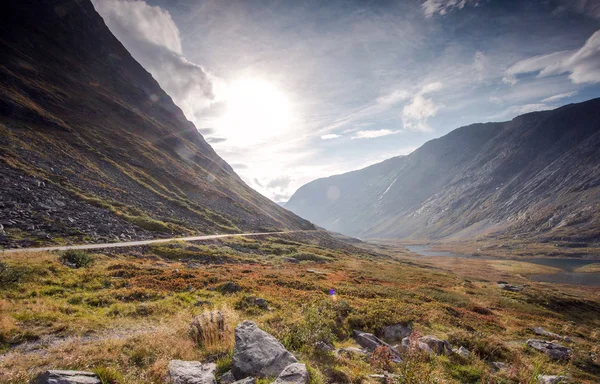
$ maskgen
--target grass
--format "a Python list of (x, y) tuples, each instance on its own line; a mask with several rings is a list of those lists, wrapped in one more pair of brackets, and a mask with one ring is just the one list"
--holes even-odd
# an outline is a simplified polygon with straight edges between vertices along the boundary
[(589, 264), (576, 269), (575, 268), (575, 272), (584, 273), (600, 273), (600, 263), (591, 263), (593, 264)]
[[(311, 383), (371, 383), (369, 375), (387, 371), (401, 376), (396, 383), (533, 383), (538, 374), (568, 374), (574, 382), (595, 383), (600, 377), (598, 361), (590, 360), (589, 353), (600, 353), (600, 306), (597, 288), (560, 287), (531, 282), (511, 271), (490, 268), (484, 261), (468, 259), (459, 265), (418, 264), (390, 248), (382, 255), (340, 244), (320, 235), (297, 234), (263, 237), (217, 239), (195, 244), (175, 242), (107, 255), (93, 255), (94, 263), (83, 268), (69, 268), (60, 261), (61, 255), (49, 253), (2, 255), (5, 267), (19, 270), (18, 277), (0, 287), (0, 351), (11, 351), (0, 358), (0, 384), (29, 382), (39, 371), (51, 368), (96, 370), (105, 382), (133, 383), (163, 383), (168, 362), (172, 359), (216, 361), (219, 375), (230, 369), (234, 327), (240, 320), (251, 319), (279, 340), (310, 368)], [(472, 352), (468, 359), (457, 356), (430, 356), (415, 350), (403, 353), (404, 364), (394, 364), (383, 351), (374, 357), (335, 355), (317, 348), (321, 342), (340, 347), (356, 346), (351, 330), (360, 329), (379, 334), (385, 325), (411, 322), (416, 333), (449, 340), (453, 347), (463, 346)], [(555, 362), (523, 345), (534, 325), (572, 338), (573, 360)], [(494, 283), (498, 278), (529, 285), (524, 291), (515, 293), (499, 290)], [(329, 259), (324, 264), (320, 259), (289, 262), (290, 254), (308, 253)], [(45, 353), (27, 352), (23, 347), (37, 341)], [(495, 372), (489, 363), (503, 361), (509, 368)], [(217, 289), (230, 283), (243, 287), (243, 291)], [(253, 305), (255, 297), (267, 300), (268, 308)], [(280, 246), (296, 248), (294, 253), (279, 253)], [(322, 274), (309, 273), (307, 269), (318, 269)], [(328, 295), (333, 287), (337, 295)]]

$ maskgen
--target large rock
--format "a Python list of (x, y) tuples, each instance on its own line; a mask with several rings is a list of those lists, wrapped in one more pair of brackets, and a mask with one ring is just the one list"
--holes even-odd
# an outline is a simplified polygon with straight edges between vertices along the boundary
[(244, 321), (235, 328), (235, 344), (234, 353), (232, 361), (232, 372), (235, 378), (239, 380), (247, 377), (260, 377), (277, 376), (289, 365), (297, 362), (295, 356), (291, 353), (271, 335), (261, 330), (254, 322), (248, 321)]
[(557, 343), (541, 340), (534, 339), (530, 339), (525, 343), (529, 346), (535, 349), (548, 355), (551, 359), (558, 360), (565, 360), (570, 358), (571, 353), (570, 349), (561, 345)]
[(295, 363), (291, 364), (284, 369), (273, 383), (274, 384), (307, 384), (309, 380), (309, 376), (305, 364)]
[(219, 381), (220, 384), (231, 384), (235, 382), (236, 382), (236, 380), (231, 371), (227, 371), (220, 376)]
[(383, 328), (382, 332), (382, 336), (385, 341), (390, 343), (402, 341), (406, 337), (410, 336), (412, 332), (412, 326), (409, 324), (394, 324), (396, 325), (387, 326)]
[(169, 362), (168, 369), (169, 380), (171, 384), (216, 384), (215, 374), (216, 368), (215, 363), (203, 364), (197, 361), (191, 361), (173, 360)]
[(566, 341), (570, 341), (572, 340), (568, 337), (559, 335), (555, 333), (551, 332), (548, 331), (541, 327), (533, 327), (529, 329), (536, 334), (541, 336), (545, 336), (554, 339), (562, 339)]
[(358, 330), (354, 330), (354, 338), (359, 345), (367, 350), (371, 352), (380, 347), (387, 348), (397, 361), (401, 361), (400, 354), (393, 348), (391, 346), (370, 333), (364, 332)]
[(419, 338), (419, 342), (423, 343), (427, 345), (436, 353), (440, 355), (447, 352), (451, 352), (451, 348), (449, 342), (446, 340), (441, 340), (433, 336), (428, 335)]
[(38, 384), (102, 384), (102, 383), (98, 376), (92, 372), (61, 370), (49, 370), (39, 375), (36, 379), (35, 383)]

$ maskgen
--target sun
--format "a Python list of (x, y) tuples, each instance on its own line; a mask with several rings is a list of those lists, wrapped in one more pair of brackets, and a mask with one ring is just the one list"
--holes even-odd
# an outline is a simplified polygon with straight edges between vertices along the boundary
[(289, 129), (292, 117), (290, 105), (287, 97), (269, 82), (256, 78), (250, 78), (237, 81), (229, 85), (226, 91), (225, 100), (226, 108), (218, 128), (219, 134), (225, 136), (230, 143), (253, 144), (266, 141), (281, 135)]

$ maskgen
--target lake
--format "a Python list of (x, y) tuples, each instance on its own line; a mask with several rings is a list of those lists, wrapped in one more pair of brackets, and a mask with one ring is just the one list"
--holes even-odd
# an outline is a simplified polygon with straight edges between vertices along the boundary
[(598, 260), (587, 260), (568, 258), (504, 258), (484, 256), (478, 256), (467, 254), (462, 254), (444, 251), (439, 251), (431, 250), (429, 246), (425, 245), (411, 245), (405, 247), (410, 251), (424, 257), (445, 257), (464, 258), (484, 260), (512, 260), (548, 266), (564, 270), (553, 274), (528, 275), (528, 278), (533, 281), (581, 285), (600, 286), (600, 273), (584, 273), (572, 272), (577, 268), (594, 263), (598, 263)]

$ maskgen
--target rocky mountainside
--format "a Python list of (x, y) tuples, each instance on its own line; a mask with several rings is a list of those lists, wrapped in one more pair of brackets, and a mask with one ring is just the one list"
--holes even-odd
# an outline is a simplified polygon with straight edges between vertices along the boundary
[(511, 236), (522, 235), (541, 239), (600, 240), (600, 99), (594, 99), (583, 103), (568, 105), (555, 110), (525, 114), (507, 122), (476, 124), (457, 129), (443, 137), (428, 142), (408, 156), (393, 158), (360, 170), (313, 181), (300, 188), (285, 205), (288, 209), (328, 229), (360, 237), (427, 238), (470, 238), (481, 235), (503, 233)]
[(44, 242), (99, 241), (183, 234), (313, 228), (311, 224), (277, 205), (248, 187), (212, 149), (158, 84), (111, 33), (89, 0), (25, 0), (3, 2), (0, 11), (0, 247), (25, 246)]

